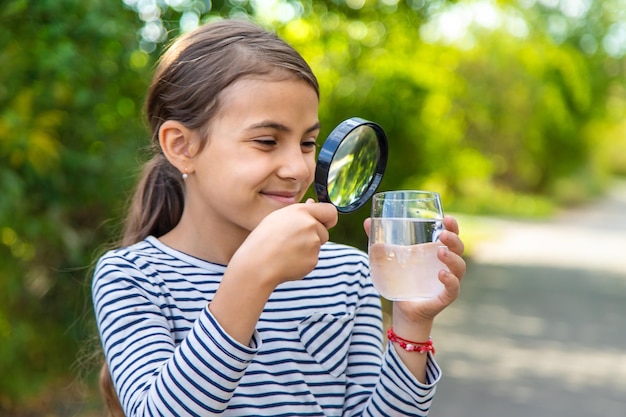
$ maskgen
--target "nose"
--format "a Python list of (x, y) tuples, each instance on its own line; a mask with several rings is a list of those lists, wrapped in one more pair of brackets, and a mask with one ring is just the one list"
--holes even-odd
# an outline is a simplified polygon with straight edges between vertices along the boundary
[(289, 148), (285, 148), (281, 155), (277, 175), (282, 178), (296, 180), (301, 180), (308, 179), (312, 174), (315, 165), (314, 158), (314, 152), (303, 152), (299, 144), (296, 146), (290, 146)]

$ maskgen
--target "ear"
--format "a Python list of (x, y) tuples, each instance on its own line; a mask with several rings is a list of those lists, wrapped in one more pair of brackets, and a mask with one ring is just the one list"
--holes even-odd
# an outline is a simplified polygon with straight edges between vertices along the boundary
[(178, 121), (168, 120), (163, 123), (159, 129), (159, 140), (162, 151), (171, 164), (177, 168), (182, 173), (190, 174), (194, 171), (192, 159), (197, 150), (197, 141), (193, 132)]

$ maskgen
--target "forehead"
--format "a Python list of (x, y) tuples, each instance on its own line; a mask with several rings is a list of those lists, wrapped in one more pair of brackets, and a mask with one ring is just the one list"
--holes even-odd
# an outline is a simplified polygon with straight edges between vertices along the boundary
[(258, 86), (264, 84), (278, 86), (290, 84), (297, 82), (307, 86), (313, 91), (315, 95), (319, 97), (318, 90), (305, 79), (290, 71), (282, 69), (275, 69), (268, 73), (264, 74), (251, 74), (243, 76), (237, 79), (220, 92), (218, 98), (230, 96), (238, 90), (245, 89), (252, 85)]
[(315, 89), (307, 82), (295, 76), (279, 79), (267, 76), (243, 77), (222, 91), (219, 97), (218, 117), (235, 116), (242, 117), (246, 115), (252, 116), (263, 116), (308, 118), (312, 117), (317, 118), (317, 114), (319, 101)]

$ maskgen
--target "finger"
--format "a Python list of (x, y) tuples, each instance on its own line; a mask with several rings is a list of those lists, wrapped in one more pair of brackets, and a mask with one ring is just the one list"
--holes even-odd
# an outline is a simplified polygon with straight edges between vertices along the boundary
[(337, 210), (335, 206), (329, 203), (317, 203), (315, 204), (305, 204), (304, 206), (311, 216), (312, 216), (319, 222), (323, 224), (326, 229), (329, 229), (335, 226), (338, 220), (338, 214)]
[(444, 225), (445, 229), (450, 231), (458, 235), (459, 233), (459, 228), (458, 223), (454, 217), (447, 215), (445, 216), (444, 217)]
[(448, 248), (443, 247), (439, 249), (437, 254), (439, 259), (448, 267), (449, 271), (454, 274), (460, 281), (465, 274), (466, 270), (466, 262), (460, 256), (455, 253), (450, 251)]
[(324, 225), (320, 224), (317, 231), (320, 241), (321, 245), (329, 241), (330, 235), (328, 230)]
[(460, 256), (462, 256), (464, 252), (465, 247), (463, 242), (457, 234), (450, 230), (445, 230), (440, 234), (439, 240), (453, 252)]
[(438, 277), (444, 286), (443, 292), (439, 294), (439, 297), (444, 304), (448, 305), (454, 301), (458, 296), (460, 292), (460, 279), (456, 277), (453, 273), (449, 272), (450, 271), (440, 270)]
[(363, 223), (363, 226), (366, 233), (369, 238), (371, 227), (371, 218), (366, 218)]

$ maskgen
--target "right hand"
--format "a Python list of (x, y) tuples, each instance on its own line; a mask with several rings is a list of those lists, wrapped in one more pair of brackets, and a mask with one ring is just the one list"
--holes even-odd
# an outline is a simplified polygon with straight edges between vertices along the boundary
[(301, 279), (314, 269), (318, 262), (320, 247), (329, 240), (329, 229), (337, 223), (338, 215), (336, 208), (330, 203), (316, 203), (310, 198), (306, 203), (298, 203), (275, 211), (266, 216), (251, 233), (231, 259), (230, 266), (235, 262), (242, 262), (256, 278), (264, 279), (274, 287), (283, 282)]

